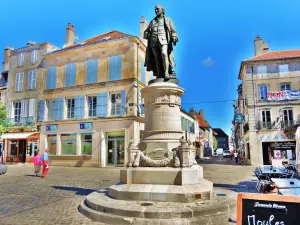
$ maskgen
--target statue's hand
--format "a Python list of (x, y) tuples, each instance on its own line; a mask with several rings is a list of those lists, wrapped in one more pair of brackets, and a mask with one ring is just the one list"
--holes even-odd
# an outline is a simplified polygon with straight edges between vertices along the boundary
[(146, 30), (144, 33), (144, 39), (148, 39), (149, 35), (149, 34)]
[(176, 37), (172, 37), (172, 41), (175, 45), (178, 41), (178, 38)]

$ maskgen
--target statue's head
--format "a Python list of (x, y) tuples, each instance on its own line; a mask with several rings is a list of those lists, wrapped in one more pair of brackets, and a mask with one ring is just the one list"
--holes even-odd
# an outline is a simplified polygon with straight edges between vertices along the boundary
[(163, 14), (164, 16), (165, 12), (164, 7), (163, 6), (158, 4), (158, 5), (155, 6), (155, 12), (158, 17), (160, 14)]

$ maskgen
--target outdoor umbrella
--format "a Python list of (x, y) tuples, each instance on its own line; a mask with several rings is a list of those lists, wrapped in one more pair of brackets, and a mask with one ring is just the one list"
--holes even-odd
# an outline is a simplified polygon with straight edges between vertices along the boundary
[(295, 135), (296, 139), (296, 165), (299, 172), (300, 169), (300, 126), (299, 126), (296, 131)]

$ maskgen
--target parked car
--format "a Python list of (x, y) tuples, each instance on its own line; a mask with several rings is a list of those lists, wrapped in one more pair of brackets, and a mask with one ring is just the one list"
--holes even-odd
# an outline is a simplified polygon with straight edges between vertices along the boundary
[(218, 148), (216, 151), (216, 153), (219, 157), (219, 155), (223, 155), (223, 148)]
[(226, 158), (226, 157), (230, 157), (230, 151), (228, 150), (224, 150), (223, 153), (223, 157)]

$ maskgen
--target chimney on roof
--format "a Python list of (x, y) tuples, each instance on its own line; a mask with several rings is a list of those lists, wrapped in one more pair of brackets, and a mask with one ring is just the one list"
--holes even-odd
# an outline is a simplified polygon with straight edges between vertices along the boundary
[(15, 49), (12, 47), (6, 47), (4, 50), (4, 60), (2, 64), (2, 71), (7, 71), (9, 68), (9, 64), (11, 52), (12, 51)]
[(37, 44), (36, 42), (32, 41), (28, 41), (27, 44), (27, 46), (31, 46)]
[(145, 44), (147, 47), (147, 41), (148, 40), (144, 39), (144, 32), (147, 28), (149, 24), (146, 20), (144, 16), (143, 15), (140, 21), (140, 38), (144, 45)]
[(204, 120), (204, 113), (202, 109), (200, 109), (199, 114)]
[(75, 32), (74, 25), (71, 25), (71, 23), (68, 23), (68, 27), (66, 29), (66, 39), (64, 47), (67, 47), (74, 44), (75, 40)]
[(255, 56), (261, 55), (261, 54), (269, 52), (269, 47), (267, 43), (264, 43), (262, 38), (261, 38), (258, 34), (254, 40), (254, 50)]

